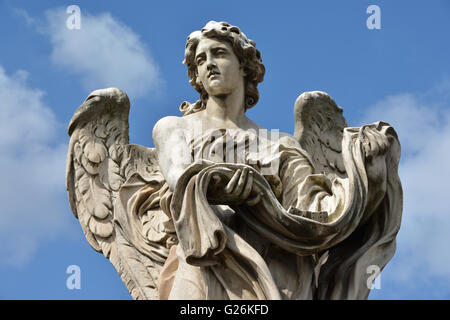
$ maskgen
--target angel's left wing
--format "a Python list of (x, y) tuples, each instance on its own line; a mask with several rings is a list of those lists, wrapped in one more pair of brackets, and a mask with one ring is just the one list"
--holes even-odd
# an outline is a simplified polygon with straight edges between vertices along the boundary
[(320, 91), (313, 91), (301, 94), (297, 99), (294, 106), (294, 115), (295, 125), (294, 136), (303, 148), (311, 156), (315, 169), (315, 173), (324, 173), (332, 176), (345, 177), (346, 173), (342, 157), (342, 141), (344, 128), (348, 126), (343, 114), (343, 110), (334, 101), (327, 93)]
[[(327, 93), (319, 91), (304, 93), (297, 98), (294, 108), (295, 131), (294, 136), (311, 158), (315, 174), (324, 174), (331, 182), (337, 178), (347, 179), (351, 180), (349, 191), (353, 193), (355, 184), (350, 177), (356, 176), (355, 172), (346, 172), (342, 151), (355, 150), (357, 155), (345, 155), (358, 162), (358, 169), (363, 170), (365, 190), (366, 199), (357, 203), (364, 204), (363, 215), (355, 230), (325, 252), (318, 253), (319, 258), (315, 270), (317, 299), (366, 299), (370, 290), (367, 280), (369, 268), (376, 267), (380, 272), (392, 257), (395, 251), (396, 235), (400, 227), (402, 206), (402, 191), (398, 173), (398, 164), (400, 156), (400, 146), (394, 129), (388, 123), (380, 122), (358, 128), (348, 127), (342, 110)], [(374, 174), (374, 169), (369, 167), (372, 152), (381, 157), (379, 173), (385, 184), (378, 182), (378, 177), (371, 181), (369, 174)], [(328, 216), (324, 223), (333, 223), (337, 220), (330, 221)]]
[(70, 144), (67, 157), (66, 180), (70, 206), (75, 216), (79, 221), (88, 242), (97, 251), (102, 253), (114, 265), (134, 299), (153, 299), (158, 297), (157, 285), (159, 274), (168, 254), (170, 247), (176, 240), (170, 219), (163, 211), (161, 207), (162, 200), (169, 195), (163, 176), (159, 171), (155, 149), (129, 144), (128, 126), (129, 100), (126, 94), (119, 89), (109, 88), (92, 92), (75, 113), (69, 125)]

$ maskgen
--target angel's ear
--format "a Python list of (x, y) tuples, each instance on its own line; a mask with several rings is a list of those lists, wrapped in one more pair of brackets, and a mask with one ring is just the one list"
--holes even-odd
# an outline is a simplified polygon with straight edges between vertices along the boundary
[(198, 86), (203, 87), (202, 83), (198, 75), (197, 74), (196, 79), (195, 81)]

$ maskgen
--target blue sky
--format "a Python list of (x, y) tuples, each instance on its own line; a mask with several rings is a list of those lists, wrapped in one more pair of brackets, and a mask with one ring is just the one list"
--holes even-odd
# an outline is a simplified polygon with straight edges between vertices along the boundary
[[(128, 292), (111, 264), (102, 256), (90, 248), (77, 221), (70, 210), (65, 189), (65, 158), (68, 144), (67, 125), (74, 112), (92, 90), (112, 86), (120, 87), (128, 93), (131, 101), (130, 124), (130, 142), (152, 147), (151, 131), (155, 122), (163, 116), (179, 114), (178, 107), (183, 100), (194, 102), (199, 96), (188, 83), (186, 68), (182, 63), (186, 38), (190, 32), (202, 28), (209, 20), (224, 21), (239, 26), (261, 51), (266, 70), (265, 81), (259, 86), (260, 100), (256, 107), (248, 111), (249, 117), (264, 127), (293, 133), (293, 102), (303, 91), (320, 90), (328, 92), (343, 109), (349, 124), (355, 126), (380, 120), (388, 121), (397, 129), (402, 145), (400, 172), (404, 190), (404, 207), (402, 227), (398, 236), (396, 255), (381, 274), (381, 288), (371, 292), (369, 299), (450, 299), (450, 257), (447, 245), (450, 241), (450, 209), (446, 206), (450, 151), (450, 3), (446, 1), (230, 1), (224, 2), (202, 1), (189, 2), (161, 1), (1, 1), (0, 5), (0, 137), (0, 167), (3, 171), (0, 188), (0, 299), (130, 299)], [(81, 7), (81, 30), (68, 30), (65, 25), (67, 7), (73, 3)], [(81, 270), (81, 290), (66, 289), (66, 267), (77, 264)], [(381, 30), (369, 30), (366, 25), (368, 5), (377, 4), (381, 10)]]

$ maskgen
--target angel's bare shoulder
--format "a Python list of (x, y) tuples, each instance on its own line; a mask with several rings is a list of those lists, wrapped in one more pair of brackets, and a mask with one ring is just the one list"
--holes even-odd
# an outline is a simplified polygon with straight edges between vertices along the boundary
[(175, 130), (179, 129), (184, 128), (184, 120), (182, 117), (172, 116), (164, 117), (157, 121), (153, 128), (152, 136), (155, 144), (158, 144), (158, 142), (161, 142), (170, 136)]
[(168, 130), (178, 127), (183, 121), (182, 117), (172, 116), (167, 116), (158, 120), (154, 126), (153, 131), (154, 133), (165, 132)]

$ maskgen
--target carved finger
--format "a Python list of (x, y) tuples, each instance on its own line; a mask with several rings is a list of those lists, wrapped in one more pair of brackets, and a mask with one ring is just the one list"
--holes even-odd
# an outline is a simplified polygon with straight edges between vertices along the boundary
[(375, 139), (377, 143), (378, 149), (378, 155), (384, 155), (387, 151), (389, 147), (389, 141), (387, 137), (384, 134), (379, 131), (375, 129), (371, 131), (371, 132), (373, 136), (373, 139)]
[(367, 130), (366, 133), (366, 137), (367, 135), (370, 145), (370, 152), (372, 156), (376, 156), (379, 154), (380, 150), (380, 148), (378, 140), (376, 134), (371, 130)]
[(238, 169), (234, 174), (233, 176), (225, 188), (225, 192), (227, 193), (231, 193), (234, 188), (236, 183), (240, 177), (241, 169)]
[(374, 156), (377, 154), (378, 145), (377, 144), (376, 139), (372, 133), (370, 132), (370, 128), (371, 127), (365, 126), (363, 130), (364, 136), (364, 140), (363, 144), (367, 159), (369, 160)]
[(386, 135), (377, 130), (376, 129), (376, 133), (380, 148), (380, 154), (385, 154), (389, 147), (389, 140), (386, 136)]
[(242, 199), (247, 199), (249, 196), (252, 190), (253, 184), (253, 173), (251, 170), (248, 174), (248, 178), (246, 184), (245, 182), (245, 187), (242, 194)]
[(237, 185), (233, 191), (234, 194), (237, 195), (241, 195), (246, 185), (246, 181), (248, 176), (249, 171), (248, 168), (244, 168), (241, 174)]
[(362, 143), (363, 148), (364, 150), (365, 156), (369, 158), (371, 156), (370, 147), (371, 146), (369, 141), (368, 140), (366, 136)]
[(261, 198), (263, 195), (262, 193), (258, 193), (256, 196), (251, 199), (245, 202), (249, 206), (253, 206), (257, 204), (261, 199)]
[(370, 142), (369, 138), (366, 133), (367, 131), (367, 127), (365, 126), (363, 126), (361, 130), (361, 138), (362, 144), (366, 157), (370, 156)]

